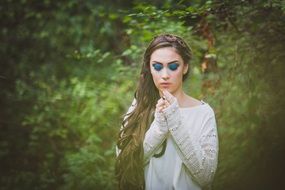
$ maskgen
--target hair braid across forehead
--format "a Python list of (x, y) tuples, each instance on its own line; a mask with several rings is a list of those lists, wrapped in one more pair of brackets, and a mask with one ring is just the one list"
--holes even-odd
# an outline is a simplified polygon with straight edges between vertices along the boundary
[(184, 40), (180, 37), (176, 35), (170, 34), (163, 34), (161, 35), (155, 36), (152, 41), (152, 42), (156, 42), (157, 43), (165, 41), (171, 43), (176, 43), (180, 45), (181, 47), (185, 48), (190, 52), (192, 52), (191, 48), (190, 48)]

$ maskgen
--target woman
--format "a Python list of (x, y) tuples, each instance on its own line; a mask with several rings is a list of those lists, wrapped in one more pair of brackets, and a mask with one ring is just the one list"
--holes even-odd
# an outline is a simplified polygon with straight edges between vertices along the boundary
[(191, 50), (181, 37), (169, 34), (166, 34), (157, 36), (153, 39), (145, 51), (140, 80), (135, 94), (135, 98), (125, 117), (119, 136), (117, 145), (116, 176), (118, 180), (119, 189), (147, 189), (158, 190), (177, 189), (181, 190), (186, 189), (202, 189), (210, 187), (217, 166), (218, 150), (218, 140), (216, 124), (214, 112), (210, 106), (206, 103), (189, 96), (183, 91), (182, 86), (183, 81), (187, 78), (189, 71), (189, 64), (191, 60), (192, 54)]

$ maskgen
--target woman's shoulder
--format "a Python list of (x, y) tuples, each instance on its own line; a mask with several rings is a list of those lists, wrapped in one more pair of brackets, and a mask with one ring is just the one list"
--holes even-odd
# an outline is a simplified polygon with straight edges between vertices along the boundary
[(185, 95), (185, 96), (181, 104), (182, 104), (181, 107), (191, 108), (192, 107), (199, 106), (203, 103), (202, 102), (195, 98), (191, 96), (187, 95)]
[(194, 112), (202, 116), (207, 116), (211, 117), (215, 115), (213, 108), (207, 102), (203, 100), (199, 100), (190, 96), (188, 96), (186, 101), (185, 103), (181, 108), (180, 106), (180, 110), (185, 111)]
[(206, 106), (204, 106), (205, 112), (209, 117), (211, 117), (215, 116), (215, 112), (211, 105), (203, 100), (200, 101), (204, 103), (202, 104)]
[(124, 115), (124, 119), (123, 120), (127, 119), (128, 115), (129, 115), (133, 112), (136, 107), (137, 103), (136, 99), (134, 98), (131, 104), (128, 108), (126, 113)]

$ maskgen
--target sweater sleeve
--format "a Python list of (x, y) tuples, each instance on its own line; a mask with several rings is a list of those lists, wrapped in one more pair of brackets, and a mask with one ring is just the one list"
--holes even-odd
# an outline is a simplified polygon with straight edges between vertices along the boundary
[(166, 138), (168, 131), (166, 120), (163, 114), (158, 112), (155, 113), (155, 118), (151, 125), (147, 131), (145, 135), (144, 142), (143, 141), (144, 155), (144, 163), (147, 164), (150, 158), (160, 146)]
[(202, 187), (206, 187), (210, 185), (212, 181), (217, 167), (218, 151), (218, 139), (217, 134), (216, 123), (214, 113), (209, 113), (206, 118), (203, 122), (201, 128), (201, 134), (192, 134), (188, 127), (183, 124), (181, 119), (180, 110), (178, 109), (177, 100), (170, 107), (165, 110), (166, 117), (169, 130), (174, 140), (179, 154), (183, 162), (188, 170), (194, 178)]

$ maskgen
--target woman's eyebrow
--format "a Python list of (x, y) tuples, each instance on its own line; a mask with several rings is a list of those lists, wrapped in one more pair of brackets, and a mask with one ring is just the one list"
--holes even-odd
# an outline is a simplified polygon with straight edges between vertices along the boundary
[[(175, 61), (168, 62), (167, 65), (174, 63), (179, 63), (179, 61), (177, 60), (173, 60)], [(152, 61), (152, 63), (154, 63), (163, 64), (157, 61)]]

